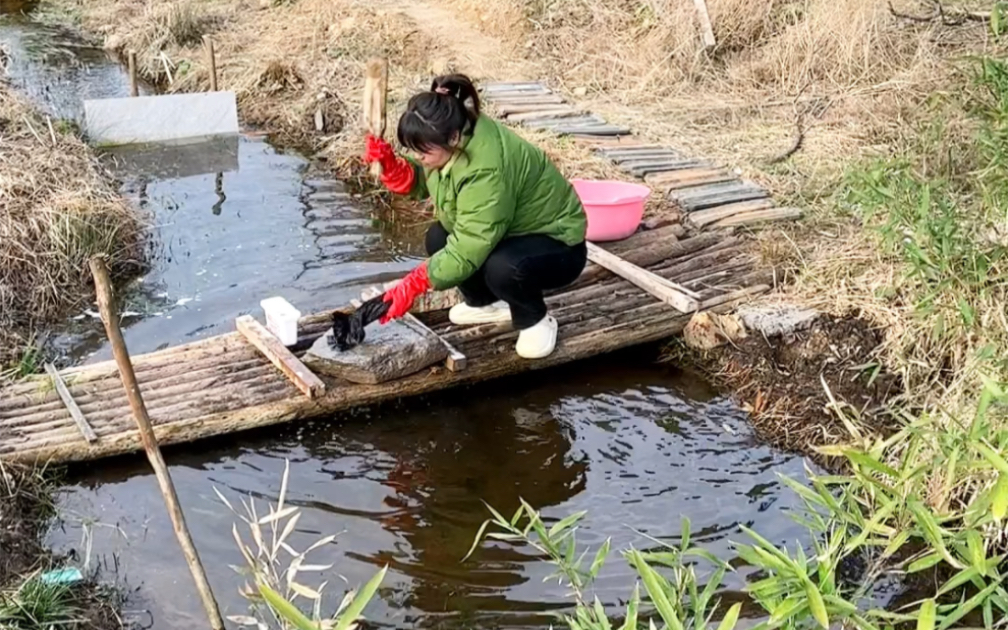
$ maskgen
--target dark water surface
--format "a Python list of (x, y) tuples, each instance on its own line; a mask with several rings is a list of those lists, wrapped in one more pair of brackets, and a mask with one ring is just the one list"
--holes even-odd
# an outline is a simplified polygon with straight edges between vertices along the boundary
[[(510, 515), (521, 497), (554, 519), (583, 509), (589, 512), (578, 539), (595, 548), (611, 535), (614, 549), (652, 546), (643, 534), (676, 543), (683, 515), (690, 518), (696, 541), (726, 560), (733, 557), (729, 540), (740, 540), (738, 524), (753, 525), (773, 539), (792, 542), (802, 534), (785, 513), (797, 503), (776, 475), (801, 476), (803, 462), (756, 443), (741, 410), (688, 375), (650, 364), (635, 352), (617, 356), (358, 413), (355, 417), (290, 425), (243, 435), (240, 439), (196, 444), (170, 450), (167, 457), (196, 542), (222, 606), (230, 614), (243, 613), (246, 605), (236, 590), (241, 580), (227, 565), (242, 563), (230, 526), (236, 519), (213, 493), (214, 486), (236, 506), (241, 496), (256, 496), (260, 515), (278, 496), (285, 458), (291, 462), (288, 502), (303, 509), (291, 545), (300, 551), (325, 534), (341, 533), (334, 545), (313, 552), (315, 564), (336, 563), (329, 573), (304, 579), (331, 582), (330, 607), (337, 604), (345, 587), (340, 575), (356, 587), (387, 562), (390, 567), (382, 592), (367, 613), (376, 624), (397, 627), (522, 627), (547, 625), (542, 613), (566, 605), (565, 589), (542, 581), (553, 569), (526, 548), (486, 543), (468, 562), (460, 563), (487, 513), (483, 501)], [(120, 576), (140, 588), (159, 628), (190, 627), (202, 614), (156, 486), (144, 460), (131, 457), (93, 472), (79, 471), (62, 504), (68, 523), (53, 539), (58, 548), (80, 548), (85, 529), (93, 539), (92, 561), (121, 567)], [(614, 555), (597, 586), (599, 598), (613, 605), (632, 591), (632, 572)], [(738, 589), (745, 583), (740, 575), (730, 577), (728, 587)]]
[[(469, 561), (461, 562), (490, 505), (511, 514), (520, 496), (553, 518), (588, 509), (580, 541), (595, 548), (611, 535), (614, 549), (651, 544), (646, 536), (676, 542), (682, 516), (691, 518), (697, 541), (727, 560), (740, 523), (750, 524), (775, 541), (793, 541), (802, 533), (785, 512), (796, 503), (776, 475), (801, 476), (802, 461), (756, 443), (741, 411), (692, 376), (651, 364), (651, 356), (623, 354), (325, 420), (288, 425), (171, 449), (166, 454), (192, 533), (222, 608), (228, 615), (246, 612), (231, 565), (242, 561), (230, 530), (235, 519), (214, 494), (215, 487), (237, 506), (241, 496), (254, 495), (261, 515), (278, 494), (285, 459), (290, 462), (289, 502), (303, 510), (290, 543), (299, 551), (326, 534), (339, 534), (335, 544), (315, 551), (311, 563), (336, 563), (332, 571), (304, 578), (312, 586), (328, 579), (327, 609), (334, 609), (347, 586), (359, 586), (386, 562), (391, 568), (379, 597), (366, 611), (371, 623), (395, 628), (527, 627), (548, 625), (542, 613), (568, 605), (565, 589), (542, 581), (552, 568), (526, 548), (486, 544)], [(345, 303), (367, 284), (396, 277), (416, 265), (418, 225), (384, 224), (351, 200), (337, 180), (309, 177), (306, 158), (276, 149), (259, 136), (245, 135), (231, 143), (116, 156), (125, 195), (153, 217), (152, 269), (127, 290), (122, 321), (130, 351), (136, 354), (233, 330), (233, 318), (248, 312), (260, 317), (259, 300), (281, 294), (304, 312)], [(138, 589), (134, 606), (148, 610), (157, 629), (207, 627), (152, 474), (144, 458), (134, 456), (74, 468), (61, 503), (65, 522), (50, 538), (59, 551), (75, 550), (80, 561)], [(11, 14), (0, 18), (0, 43), (10, 54), (11, 80), (52, 117), (79, 120), (81, 98), (124, 96), (129, 85), (115, 60), (62, 32)], [(111, 356), (92, 308), (68, 321), (55, 340), (72, 362), (97, 361)], [(600, 599), (612, 606), (631, 594), (633, 575), (615, 554), (597, 586)], [(744, 576), (733, 575), (728, 589), (741, 589)], [(15, 6), (0, 0), (0, 13)]]

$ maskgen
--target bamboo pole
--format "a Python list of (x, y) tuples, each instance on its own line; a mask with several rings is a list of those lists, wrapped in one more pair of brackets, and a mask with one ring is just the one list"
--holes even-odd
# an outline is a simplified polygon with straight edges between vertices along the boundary
[(135, 97), (139, 96), (137, 73), (137, 64), (136, 53), (131, 50), (128, 54), (128, 67), (130, 86), (130, 96)]
[(137, 380), (119, 324), (108, 269), (100, 256), (90, 259), (90, 266), (95, 283), (99, 310), (112, 346), (113, 355), (135, 420), (144, 449), (153, 468), (177, 537), (203, 603), (213, 630), (224, 630), (225, 626), (198, 554), (190, 535), (171, 477), (161, 453), (153, 428), (140, 392)]
[(218, 89), (217, 70), (214, 45), (212, 40), (209, 35), (203, 37), (206, 47), (208, 56), (210, 72), (210, 91), (217, 91)]
[[(371, 59), (366, 65), (363, 101), (363, 113), (364, 125), (368, 132), (379, 138), (383, 138), (386, 132), (387, 122), (388, 61), (383, 58)], [(370, 169), (372, 176), (376, 178), (381, 174), (380, 165), (373, 163)]]

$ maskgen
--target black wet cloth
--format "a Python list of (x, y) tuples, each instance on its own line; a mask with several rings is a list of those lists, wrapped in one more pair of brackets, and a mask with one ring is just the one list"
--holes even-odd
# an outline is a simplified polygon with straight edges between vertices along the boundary
[(332, 317), (333, 325), (328, 341), (331, 348), (337, 349), (342, 352), (354, 347), (362, 342), (365, 337), (365, 327), (385, 315), (392, 303), (384, 301), (384, 294), (369, 299), (352, 313), (334, 312)]

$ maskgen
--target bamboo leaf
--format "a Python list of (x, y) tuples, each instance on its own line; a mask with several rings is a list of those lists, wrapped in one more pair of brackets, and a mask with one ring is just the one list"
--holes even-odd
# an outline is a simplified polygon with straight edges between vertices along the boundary
[(1001, 474), (1008, 474), (1008, 462), (998, 453), (983, 441), (978, 441), (975, 446)]
[(352, 602), (348, 604), (346, 608), (337, 621), (334, 630), (349, 630), (350, 625), (356, 622), (363, 610), (374, 596), (383, 580), (388, 568), (387, 563), (354, 597)]
[(279, 511), (273, 512), (257, 521), (257, 524), (261, 526), (274, 523), (298, 511), (298, 508), (292, 506)]
[(864, 453), (864, 452), (852, 449), (848, 449), (844, 451), (844, 455), (853, 462), (863, 467), (888, 476), (894, 479), (899, 478), (899, 474), (896, 470)]
[(490, 520), (485, 520), (481, 525), (474, 538), (472, 545), (461, 561), (464, 562), (471, 556), (482, 541), (487, 528), (490, 524)]
[(909, 508), (914, 515), (925, 537), (942, 557), (947, 562), (954, 567), (958, 569), (963, 569), (962, 564), (952, 557), (947, 548), (943, 539), (942, 530), (935, 519), (933, 515), (925, 506), (915, 499), (909, 501)]
[(550, 538), (554, 537), (563, 531), (569, 528), (583, 518), (587, 512), (585, 511), (580, 511), (564, 518), (552, 526), (547, 534)]
[(311, 600), (318, 600), (322, 596), (317, 591), (301, 584), (291, 581), (289, 587), (296, 593)]
[(267, 585), (261, 582), (257, 582), (257, 587), (261, 596), (276, 613), (285, 620), (293, 625), (299, 630), (320, 630), (318, 625), (313, 622), (298, 609), (279, 594)]
[(633, 594), (630, 601), (627, 606), (627, 613), (623, 624), (619, 630), (637, 630), (638, 611), (640, 600), (639, 583), (635, 583)]
[(773, 607), (770, 618), (770, 625), (775, 627), (804, 611), (808, 606), (807, 598), (803, 598), (797, 595), (792, 595), (779, 604)]
[[(310, 553), (312, 551), (325, 545), (330, 544), (335, 541), (336, 537), (335, 535), (327, 535), (319, 540), (313, 544), (307, 549), (305, 550), (304, 554)], [(296, 555), (292, 551), (292, 555)]]
[[(231, 511), (237, 514), (231, 503), (227, 500), (221, 492), (215, 487), (211, 487), (218, 497), (229, 509)], [(249, 625), (254, 625), (253, 623)]]
[(630, 552), (635, 569), (641, 577), (650, 598), (670, 630), (684, 630), (683, 625), (680, 620), (662, 585), (664, 581), (645, 561), (638, 551), (634, 550)]
[(1002, 472), (999, 474), (998, 479), (992, 491), (992, 514), (994, 519), (999, 522), (1003, 520), (1008, 512), (1008, 474)]
[(942, 555), (937, 552), (931, 552), (925, 556), (909, 564), (908, 569), (907, 568), (908, 573), (914, 573), (928, 569), (937, 565), (942, 561)]
[(611, 625), (606, 614), (603, 606), (597, 596), (594, 598), (594, 612), (598, 623), (603, 630), (612, 630)]
[(742, 605), (741, 603), (736, 603), (731, 607), (722, 620), (717, 629), (718, 630), (733, 630), (738, 620), (741, 611)]
[(589, 575), (594, 580), (603, 566), (606, 559), (610, 551), (611, 537), (606, 539), (596, 554), (590, 566)]
[(936, 603), (934, 599), (929, 599), (924, 601), (920, 609), (916, 628), (919, 630), (934, 630), (936, 619)]
[(817, 587), (809, 580), (805, 580), (805, 589), (808, 600), (810, 610), (814, 618), (824, 630), (829, 630), (829, 619), (825, 603)]
[(971, 563), (981, 576), (986, 576), (986, 550), (980, 533), (975, 530), (970, 530), (966, 532), (967, 546)]
[(939, 627), (939, 630), (946, 630), (983, 603), (999, 585), (996, 581), (976, 594), (965, 602), (955, 607), (944, 619)]

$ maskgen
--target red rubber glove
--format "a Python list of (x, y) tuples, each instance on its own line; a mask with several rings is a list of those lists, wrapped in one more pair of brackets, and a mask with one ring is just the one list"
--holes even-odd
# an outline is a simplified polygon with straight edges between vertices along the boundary
[(415, 299), (432, 288), (428, 278), (427, 269), (427, 261), (424, 261), (393, 287), (384, 294), (383, 301), (392, 303), (389, 309), (379, 322), (383, 325), (394, 319), (398, 319), (407, 313), (411, 308)]
[(396, 156), (391, 145), (382, 139), (369, 134), (366, 137), (366, 149), (363, 161), (368, 164), (376, 162), (380, 165), (382, 171), (380, 180), (390, 192), (407, 195), (412, 189), (415, 178), (415, 172), (413, 166), (404, 158)]

